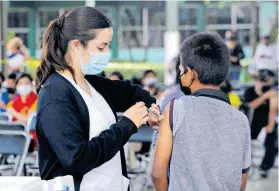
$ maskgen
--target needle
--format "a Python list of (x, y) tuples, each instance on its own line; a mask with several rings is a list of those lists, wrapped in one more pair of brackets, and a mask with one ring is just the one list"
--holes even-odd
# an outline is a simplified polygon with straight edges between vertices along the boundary
[(151, 113), (159, 119), (160, 122), (163, 118), (163, 115), (159, 115), (150, 109), (147, 109), (147, 111)]

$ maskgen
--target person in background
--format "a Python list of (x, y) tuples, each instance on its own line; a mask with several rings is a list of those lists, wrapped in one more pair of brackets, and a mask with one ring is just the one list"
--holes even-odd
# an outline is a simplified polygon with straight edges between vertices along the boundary
[(149, 91), (149, 93), (153, 96), (155, 96), (157, 80), (157, 75), (155, 71), (151, 70), (147, 70), (145, 71), (144, 71), (141, 81), (142, 85), (145, 90)]
[(220, 88), (220, 90), (227, 94), (230, 100), (232, 106), (238, 109), (239, 109), (242, 103), (239, 96), (235, 93), (232, 91), (232, 87), (229, 81), (227, 80), (224, 82), (223, 82)]
[(5, 79), (5, 78), (2, 72), (0, 72), (0, 112), (5, 112), (6, 110), (6, 104), (7, 104), (9, 100), (9, 96), (7, 91), (5, 87), (4, 89), (2, 85), (4, 83)]
[(248, 117), (250, 118), (249, 119), (251, 124), (251, 138), (252, 140), (256, 140), (262, 128), (267, 126), (269, 121), (270, 99), (275, 96), (276, 96), (276, 92), (275, 90), (271, 88), (274, 84), (275, 79), (273, 78), (275, 77), (273, 72), (268, 70), (260, 70), (257, 77), (255, 79), (255, 86), (249, 88), (245, 91), (244, 96), (244, 103), (248, 104), (249, 108), (253, 110), (253, 112), (249, 112), (249, 113), (253, 113), (253, 115)]
[(133, 75), (130, 80), (133, 85), (143, 85), (141, 83), (141, 79), (137, 77), (134, 75)]
[(269, 171), (274, 165), (275, 160), (278, 153), (278, 122), (276, 118), (278, 114), (278, 96), (274, 96), (270, 98), (269, 106), (268, 123), (266, 127), (265, 128), (267, 133), (265, 142), (264, 144), (266, 149), (265, 150), (265, 154), (260, 167), (260, 173), (262, 178), (267, 178), (268, 176)]
[(29, 115), (34, 113), (36, 112), (37, 98), (38, 98), (37, 94), (33, 92), (33, 90), (32, 81), (33, 81), (32, 77), (28, 74), (22, 73), (19, 77), (16, 82), (16, 90), (17, 94), (15, 98), (9, 102), (7, 106), (7, 110), (9, 114), (14, 118), (11, 120), (21, 122), (25, 124), (27, 123), (28, 117)]
[(271, 37), (267, 35), (267, 36), (262, 37), (261, 40), (260, 44), (257, 46), (256, 51), (254, 57), (255, 62), (256, 66), (256, 70), (260, 70), (265, 69), (269, 70), (275, 73), (276, 75), (278, 72), (278, 48), (276, 44), (272, 43)]
[[(220, 36), (215, 33), (198, 33), (186, 39), (182, 44), (180, 51), (180, 80), (181, 88), (187, 96), (183, 96), (179, 99), (174, 100), (166, 107), (163, 120), (160, 127), (160, 131), (156, 146), (155, 155), (153, 164), (152, 177), (156, 191), (202, 191), (207, 190), (222, 191), (227, 190), (244, 191), (246, 186), (247, 176), (251, 162), (250, 132), (249, 123), (246, 116), (241, 112), (231, 106), (228, 96), (218, 89), (226, 78), (229, 67), (230, 56), (225, 44)], [(167, 171), (170, 164), (170, 177), (168, 182)]]
[(18, 75), (20, 72), (21, 67), (23, 66), (25, 61), (30, 59), (29, 53), (23, 43), (23, 41), (22, 39), (18, 37), (14, 37), (8, 42), (7, 47), (8, 53), (7, 51), (8, 60), (8, 64), (11, 71), (11, 73)]
[(104, 71), (103, 71), (100, 73), (96, 75), (106, 78), (106, 75)]
[(16, 93), (16, 88), (15, 90), (16, 82), (16, 76), (17, 78), (16, 74), (12, 73), (10, 75), (9, 73), (7, 80), (5, 80), (2, 84), (1, 89), (2, 87), (2, 93), (6, 92), (4, 93), (9, 96), (7, 98), (5, 95), (5, 99), (2, 100), (6, 103), (4, 104), (6, 104), (14, 98)]
[(115, 71), (109, 74), (109, 79), (112, 80), (124, 80), (124, 79), (123, 75), (119, 72), (117, 71)]
[(230, 63), (231, 61), (229, 76), (230, 80), (237, 81), (239, 80), (240, 72), (241, 69), (240, 60), (244, 58), (245, 56), (241, 45), (239, 44), (238, 44), (236, 36), (234, 32), (230, 31), (229, 30), (227, 34), (226, 32), (226, 37), (225, 41), (230, 53)]
[[(160, 96), (162, 97), (158, 100), (158, 104), (160, 108), (161, 113), (164, 113), (166, 106), (170, 103), (173, 98), (178, 99), (183, 96), (186, 95), (181, 91), (179, 83), (180, 73), (179, 67), (180, 63), (179, 55), (177, 56), (176, 65), (176, 72), (175, 85), (171, 87), (164, 91), (164, 93)], [(154, 133), (152, 139), (152, 146), (154, 150), (155, 148), (159, 133), (159, 130), (156, 130), (155, 128)]]

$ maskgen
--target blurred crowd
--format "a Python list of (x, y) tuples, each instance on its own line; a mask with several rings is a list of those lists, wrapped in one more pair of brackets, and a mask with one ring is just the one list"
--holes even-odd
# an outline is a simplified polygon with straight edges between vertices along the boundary
[[(262, 177), (266, 179), (269, 170), (273, 167), (278, 151), (277, 137), (277, 129), (278, 117), (277, 113), (278, 97), (278, 48), (276, 44), (272, 42), (271, 37), (267, 35), (262, 37), (256, 49), (253, 60), (249, 67), (250, 74), (253, 76), (254, 81), (252, 85), (241, 88), (244, 93), (240, 93), (234, 90), (234, 84), (239, 82), (241, 67), (241, 61), (245, 56), (242, 46), (238, 43), (235, 31), (227, 31), (224, 39), (231, 55), (231, 66), (227, 80), (221, 85), (221, 90), (228, 95), (233, 106), (242, 111), (247, 115), (250, 121), (252, 140), (256, 140), (262, 130), (266, 131), (267, 135), (265, 141), (266, 152), (260, 167)], [(7, 52), (9, 71), (7, 76), (0, 72), (0, 103), (1, 113), (11, 115), (12, 121), (22, 123), (26, 125), (29, 117), (36, 112), (37, 100), (38, 97), (35, 90), (35, 85), (32, 75), (22, 71), (26, 60), (30, 59), (28, 52), (21, 38), (15, 37), (8, 43), (7, 47), (8, 53)], [(155, 97), (162, 111), (174, 96), (180, 97), (182, 93), (179, 88), (179, 63), (175, 57), (174, 63), (177, 63), (173, 73), (175, 84), (168, 86), (158, 80), (156, 71), (148, 70), (144, 71), (141, 77), (133, 76), (130, 80), (132, 84), (139, 85), (149, 92), (153, 96)], [(108, 74), (102, 73), (101, 75), (112, 80), (126, 80), (119, 70)], [(150, 143), (144, 143), (137, 152), (141, 153), (145, 153), (149, 151), (150, 147)], [(35, 131), (31, 131), (33, 141), (29, 149), (31, 151), (36, 150), (36, 135)]]

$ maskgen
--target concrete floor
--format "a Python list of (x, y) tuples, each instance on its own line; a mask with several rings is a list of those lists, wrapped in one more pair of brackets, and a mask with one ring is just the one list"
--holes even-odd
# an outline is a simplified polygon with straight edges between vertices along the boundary
[[(269, 171), (269, 177), (266, 179), (262, 179), (259, 174), (258, 167), (261, 163), (261, 161), (264, 155), (264, 148), (258, 143), (257, 143), (253, 145), (252, 149), (253, 153), (252, 162), (252, 167), (249, 173), (248, 181), (247, 184), (246, 191), (279, 191), (278, 188), (278, 160), (276, 160), (275, 167)], [(131, 181), (131, 191), (142, 191), (142, 185), (141, 185), (144, 181), (140, 178), (136, 181)], [(153, 191), (154, 189), (150, 187), (149, 187), (148, 191)]]

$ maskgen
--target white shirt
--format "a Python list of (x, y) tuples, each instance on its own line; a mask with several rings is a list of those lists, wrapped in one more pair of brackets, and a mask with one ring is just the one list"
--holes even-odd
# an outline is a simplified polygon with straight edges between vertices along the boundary
[[(112, 159), (100, 166), (94, 169), (85, 174), (81, 183), (80, 187), (80, 191), (93, 191), (97, 190), (104, 191), (126, 191), (128, 188), (129, 181), (126, 177), (122, 176), (122, 168), (121, 163), (120, 152), (118, 152)], [(86, 81), (89, 87), (91, 92), (91, 96), (84, 91), (71, 79), (68, 76), (61, 74), (63, 76), (74, 86), (81, 95), (85, 102), (88, 108), (90, 121), (90, 134), (89, 139), (96, 137), (103, 131), (109, 128), (112, 124), (116, 122), (115, 117), (111, 109), (108, 104), (102, 96)]]
[(8, 65), (13, 69), (17, 69), (21, 68), (24, 64), (24, 55), (20, 53), (15, 54), (11, 52), (9, 52), (7, 53), (8, 59)]
[[(256, 49), (255, 56), (254, 60), (255, 58), (256, 69), (258, 70), (263, 69), (267, 69), (273, 71), (277, 71), (278, 67), (278, 49), (276, 44), (271, 44), (267, 46), (264, 44), (259, 44)], [(262, 57), (263, 56), (265, 57)]]

